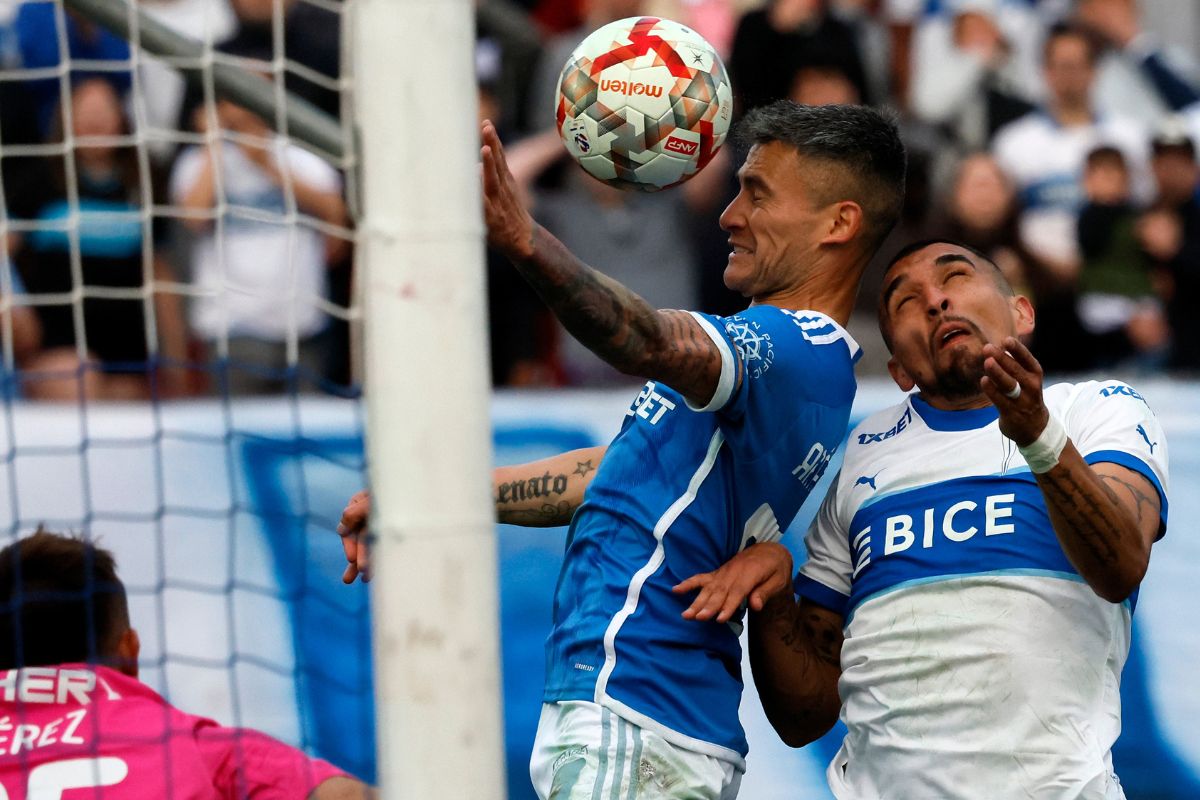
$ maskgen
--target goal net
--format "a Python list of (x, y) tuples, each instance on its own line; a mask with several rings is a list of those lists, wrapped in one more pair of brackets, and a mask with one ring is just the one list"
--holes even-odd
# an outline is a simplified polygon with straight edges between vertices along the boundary
[[(184, 711), (262, 730), (393, 792), (403, 783), (449, 797), (405, 758), (400, 782), (377, 769), (372, 630), (367, 587), (341, 585), (344, 558), (334, 530), (347, 497), (374, 484), (381, 540), (377, 570), (404, 591), (376, 590), (375, 609), (400, 608), (373, 632), (397, 667), (411, 654), (418, 682), (442, 673), (447, 692), (498, 681), (493, 657), (490, 676), (453, 655), (409, 653), (399, 636), (410, 615), (439, 616), (404, 592), (425, 593), (410, 572), (438, 573), (444, 540), (415, 534), (406, 513), (425, 519), (421, 530), (489, 536), (483, 480), (470, 519), (429, 517), (405, 493), (412, 480), (366, 469), (363, 419), (371, 418), (369, 448), (410, 459), (418, 453), (402, 444), (439, 423), (398, 404), (394, 414), (371, 405), (372, 386), (394, 392), (405, 348), (367, 344), (367, 403), (361, 400), (359, 283), (422, 285), (423, 277), (380, 267), (408, 212), (362, 187), (356, 136), (369, 154), (402, 120), (373, 121), (353, 104), (359, 87), (393, 79), (354, 81), (356, 69), (384, 69), (390, 43), (361, 32), (388, 27), (387, 14), (412, 22), (402, 3), (373, 0), (173, 0), (34, 0), (7, 6), (0, 24), (0, 379), (0, 522), (13, 540), (42, 524), (53, 531), (82, 533), (115, 553), (141, 643), (141, 679)], [(380, 720), (401, 718), (380, 736), (394, 751), (417, 753), (410, 719), (429, 713), (406, 676), (381, 680)], [(471, 40), (469, 4), (453, 2), (423, 21), (446, 27), (452, 45)], [(484, 620), (464, 634), (482, 639), (486, 656), (496, 611), (493, 595), (473, 608), (438, 608), (452, 625), (464, 614)], [(464, 435), (486, 435), (486, 387), (472, 377), (466, 387), (477, 394)], [(367, 335), (394, 342), (406, 332), (384, 300), (372, 311), (392, 328), (367, 325)], [(499, 763), (498, 707), (475, 721)], [(463, 725), (449, 712), (446, 734), (426, 733), (422, 745), (437, 749)], [(482, 437), (471, 454), (480, 479), (491, 451)], [(452, 247), (465, 276), (474, 267), (467, 249)], [(462, 360), (468, 371), (482, 364), (482, 336), (476, 336), (477, 355)], [(500, 772), (485, 763), (484, 779), (499, 794)], [(423, 470), (434, 477), (458, 466), (454, 458)], [(464, 208), (476, 197), (452, 182)], [(493, 568), (491, 553), (466, 572)]]

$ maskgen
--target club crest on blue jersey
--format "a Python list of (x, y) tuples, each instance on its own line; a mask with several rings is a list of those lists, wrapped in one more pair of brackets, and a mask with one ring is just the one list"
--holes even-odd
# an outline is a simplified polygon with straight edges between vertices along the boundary
[(730, 335), (736, 348), (742, 359), (746, 373), (750, 378), (757, 379), (767, 372), (773, 363), (775, 356), (771, 335), (762, 330), (762, 324), (736, 315), (729, 318), (725, 325), (726, 332)]
[[(892, 438), (906, 429), (912, 420), (912, 412), (911, 407), (906, 407), (904, 414), (901, 417), (891, 428), (884, 432), (876, 433), (862, 433), (858, 435), (858, 444), (863, 445), (879, 442)], [(872, 489), (874, 485), (872, 481)]]

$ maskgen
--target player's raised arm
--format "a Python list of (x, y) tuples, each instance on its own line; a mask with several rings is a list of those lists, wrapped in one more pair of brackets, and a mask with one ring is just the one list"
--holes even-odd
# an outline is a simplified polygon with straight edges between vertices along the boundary
[[(606, 450), (606, 445), (570, 451), (547, 458), (523, 464), (499, 467), (493, 471), (493, 491), (497, 520), (502, 523), (533, 527), (554, 527), (569, 524), (574, 513), (583, 502), (584, 493), (594, 477)], [(370, 512), (370, 492), (363, 490), (353, 495), (344, 509), (337, 528), (348, 564), (342, 579), (348, 585), (361, 575), (365, 580), (369, 579), (366, 529)]]
[[(986, 377), (980, 382), (983, 390), (998, 410), (1001, 432), (1018, 445), (1041, 489), (1056, 536), (1067, 558), (1097, 595), (1115, 604), (1124, 601), (1139, 585), (1148, 567), (1152, 544), (1164, 530), (1162, 497), (1147, 473), (1130, 468), (1138, 459), (1113, 464), (1111, 456), (1089, 464), (1061, 423), (1050, 414), (1042, 395), (1043, 374), (1039, 362), (1019, 340), (1009, 337), (1000, 348), (991, 344), (984, 347)], [(1137, 430), (1146, 438), (1149, 453), (1160, 446), (1157, 426), (1146, 407), (1144, 417), (1130, 416), (1123, 432), (1133, 439)], [(1115, 406), (1105, 416), (1119, 420), (1126, 419)], [(1134, 406), (1145, 407), (1139, 396)]]
[(662, 381), (701, 407), (712, 399), (722, 373), (722, 356), (716, 345), (691, 314), (685, 311), (657, 310), (635, 293), (580, 261), (560, 242), (536, 223), (521, 202), (518, 189), (506, 163), (503, 148), (492, 123), (483, 123), (482, 169), (485, 219), (487, 224), (489, 244), (505, 254), (574, 337), (622, 373)]

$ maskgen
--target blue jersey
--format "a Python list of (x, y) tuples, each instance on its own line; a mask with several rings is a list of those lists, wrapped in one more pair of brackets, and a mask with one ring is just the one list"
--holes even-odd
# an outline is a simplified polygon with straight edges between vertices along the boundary
[(752, 542), (778, 540), (820, 478), (846, 431), (856, 385), (853, 369), (860, 348), (842, 327), (822, 314), (763, 305), (728, 318), (694, 314), (720, 350), (723, 364), (718, 387), (706, 408), (695, 408), (670, 387), (651, 381), (639, 392), (572, 522), (555, 596), (553, 628), (547, 644), (546, 701), (583, 700), (595, 702), (678, 745), (742, 765), (747, 746), (738, 716), (741, 691), (740, 619), (725, 624), (684, 620), (681, 616), (692, 598), (673, 594), (670, 588), (690, 576), (716, 569)]

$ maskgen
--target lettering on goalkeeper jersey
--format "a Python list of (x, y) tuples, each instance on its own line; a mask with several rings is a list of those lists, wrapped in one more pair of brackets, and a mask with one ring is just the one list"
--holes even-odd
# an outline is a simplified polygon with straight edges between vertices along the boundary
[(48, 746), (60, 743), (72, 745), (86, 744), (86, 740), (77, 734), (88, 710), (77, 709), (42, 725), (30, 723), (15, 723), (10, 716), (0, 717), (0, 754), (15, 755), (24, 751)]
[(91, 701), (90, 693), (96, 688), (96, 674), (89, 670), (60, 669), (51, 667), (29, 667), (22, 669), (11, 669), (0, 673), (0, 695), (6, 703), (20, 702), (27, 703), (63, 703), (70, 700), (82, 705), (88, 705)]

